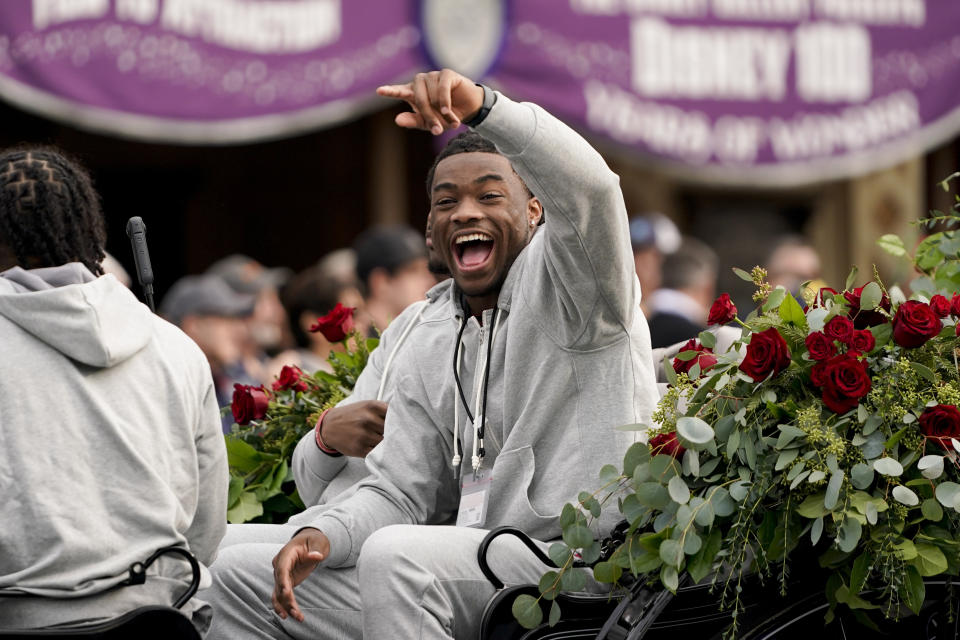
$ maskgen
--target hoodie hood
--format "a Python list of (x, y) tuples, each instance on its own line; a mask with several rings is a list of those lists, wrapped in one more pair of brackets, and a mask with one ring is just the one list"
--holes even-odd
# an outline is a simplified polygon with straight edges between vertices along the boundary
[(70, 263), (56, 267), (26, 270), (16, 267), (0, 273), (0, 315), (71, 359), (99, 368), (111, 367), (125, 360), (142, 349), (149, 341), (152, 334), (152, 313), (134, 295), (111, 275), (96, 277), (81, 263)]

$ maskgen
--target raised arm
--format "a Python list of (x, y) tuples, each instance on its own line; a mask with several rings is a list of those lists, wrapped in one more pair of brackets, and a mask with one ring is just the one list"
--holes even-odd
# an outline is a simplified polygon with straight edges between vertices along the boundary
[(549, 318), (543, 329), (564, 347), (588, 350), (620, 338), (624, 329), (631, 327), (639, 303), (633, 284), (635, 279), (626, 212), (617, 176), (608, 168), (600, 155), (578, 134), (535, 104), (517, 103), (496, 92), (493, 104), (484, 101), (484, 90), (451, 70), (417, 75), (411, 83), (378, 88), (379, 94), (407, 101), (415, 111), (398, 115), (395, 122), (400, 126), (427, 130), (435, 134), (467, 122), (497, 146), (543, 206), (547, 222), (527, 248), (522, 285), (523, 301), (532, 307), (537, 317)]

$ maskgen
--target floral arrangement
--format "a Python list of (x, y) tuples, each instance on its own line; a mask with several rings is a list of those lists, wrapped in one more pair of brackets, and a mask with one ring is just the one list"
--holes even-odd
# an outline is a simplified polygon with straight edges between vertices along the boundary
[[(960, 572), (960, 370), (958, 366), (960, 324), (960, 215), (940, 215), (920, 223), (941, 230), (928, 234), (911, 257), (897, 236), (884, 236), (879, 244), (892, 254), (909, 257), (920, 275), (910, 284), (915, 298), (908, 301), (898, 287), (885, 288), (879, 278), (857, 287), (855, 270), (841, 292), (824, 288), (801, 301), (782, 288), (771, 288), (761, 267), (736, 273), (756, 286), (757, 309), (742, 320), (726, 293), (710, 308), (710, 324), (738, 323), (743, 333), (727, 353), (714, 353), (715, 335), (704, 331), (663, 366), (671, 384), (656, 411), (648, 442), (634, 444), (625, 454), (621, 470), (609, 465), (600, 471), (601, 490), (582, 493), (562, 510), (563, 542), (552, 545), (549, 555), (560, 569), (546, 573), (539, 585), (540, 597), (520, 596), (513, 603), (514, 616), (527, 628), (541, 624), (547, 601), (551, 624), (559, 619), (558, 592), (581, 589), (584, 578), (574, 559), (592, 566), (597, 581), (618, 584), (627, 577), (650, 581), (675, 592), (686, 574), (695, 584), (711, 576), (721, 606), (731, 612), (728, 636), (736, 636), (742, 584), (748, 573), (775, 580), (785, 595), (792, 558), (816, 558), (827, 573), (828, 622), (842, 603), (863, 620), (873, 611), (893, 619), (901, 615), (902, 605), (917, 613), (925, 599), (924, 577)], [(623, 538), (600, 544), (589, 527), (606, 506), (616, 504), (624, 519)]]
[(236, 384), (230, 408), (235, 422), (233, 433), (226, 436), (230, 478), (227, 519), (230, 523), (257, 522), (285, 522), (289, 516), (305, 508), (296, 490), (291, 467), (292, 453), (302, 436), (314, 427), (321, 413), (351, 393), (357, 378), (365, 366), (370, 353), (380, 341), (375, 338), (364, 339), (354, 330), (353, 309), (338, 304), (330, 313), (318, 319), (309, 331), (321, 332), (329, 342), (343, 344), (345, 350), (332, 352), (328, 359), (334, 372), (319, 371), (309, 374), (294, 366), (284, 366), (271, 388)]

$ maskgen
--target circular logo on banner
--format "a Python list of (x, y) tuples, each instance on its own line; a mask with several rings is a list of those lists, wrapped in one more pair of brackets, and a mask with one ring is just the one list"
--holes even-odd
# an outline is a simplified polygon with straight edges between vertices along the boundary
[(423, 45), (428, 58), (435, 68), (450, 68), (472, 79), (479, 80), (489, 72), (496, 62), (505, 40), (507, 21), (506, 0), (422, 0), (420, 6), (420, 20), (423, 38)]

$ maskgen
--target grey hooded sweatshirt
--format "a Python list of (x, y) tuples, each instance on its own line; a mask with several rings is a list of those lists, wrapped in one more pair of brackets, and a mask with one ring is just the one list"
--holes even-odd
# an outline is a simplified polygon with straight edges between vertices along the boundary
[(114, 616), (144, 604), (170, 604), (188, 585), (189, 567), (181, 560), (160, 561), (142, 586), (111, 589), (127, 578), (129, 566), (167, 545), (186, 545), (204, 565), (211, 563), (224, 532), (228, 477), (225, 449), (210, 368), (200, 349), (176, 327), (154, 315), (111, 275), (96, 277), (82, 265), (73, 263), (54, 268), (29, 270), (16, 268), (0, 273), (0, 505), (0, 627), (27, 627)]
[[(619, 425), (649, 421), (658, 396), (651, 358), (649, 331), (639, 307), (639, 284), (634, 273), (627, 218), (618, 177), (608, 169), (600, 155), (576, 133), (535, 104), (514, 102), (499, 93), (496, 103), (477, 131), (495, 143), (544, 206), (547, 220), (514, 262), (498, 296), (496, 320), (492, 309), (484, 311), (482, 325), (469, 316), (460, 346), (459, 377), (472, 413), (478, 418), (488, 343), (492, 339), (487, 397), (487, 417), (482, 468), (493, 473), (484, 528), (513, 524), (542, 541), (560, 537), (559, 515), (564, 503), (575, 500), (580, 491), (599, 488), (599, 471), (604, 464), (620, 464), (636, 433), (616, 430)], [(458, 332), (464, 316), (456, 286), (438, 290), (442, 297), (426, 307), (403, 347), (403, 366), (395, 369), (394, 400), (387, 411), (384, 440), (365, 458), (370, 475), (345, 499), (336, 501), (311, 521), (297, 523), (318, 528), (329, 537), (331, 548), (325, 567), (352, 566), (367, 536), (388, 524), (447, 524), (457, 515), (462, 480), (471, 480), (474, 429), (459, 399), (452, 372)], [(454, 468), (454, 440), (460, 437), (462, 462)], [(600, 527), (610, 526), (616, 516), (610, 513)]]

